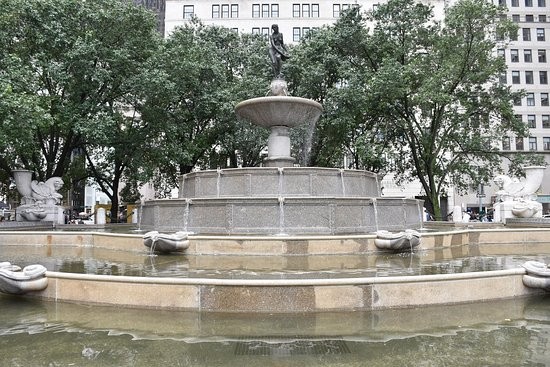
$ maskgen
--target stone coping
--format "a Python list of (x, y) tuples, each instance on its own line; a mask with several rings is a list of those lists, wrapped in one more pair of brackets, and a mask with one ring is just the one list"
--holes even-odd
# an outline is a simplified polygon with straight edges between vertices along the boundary
[(248, 280), (240, 279), (208, 279), (156, 278), (77, 274), (46, 272), (49, 284), (45, 290), (28, 295), (56, 302), (64, 302), (119, 306), (123, 307), (183, 310), (204, 312), (257, 313), (324, 312), (366, 311), (439, 305), (448, 305), (540, 295), (545, 291), (524, 287), (522, 280), (525, 270), (519, 268), (507, 270), (456, 274), (377, 278)]
[[(343, 255), (366, 254), (374, 252), (381, 252), (374, 244), (376, 234), (358, 234), (356, 235), (311, 235), (307, 236), (285, 235), (262, 236), (258, 235), (189, 235), (190, 245), (186, 252), (191, 255), (241, 255), (256, 256), (307, 255)], [(0, 237), (0, 245), (28, 245), (85, 246), (135, 252), (142, 252), (146, 249), (143, 243), (143, 234), (125, 234), (101, 232), (37, 231), (2, 231)], [(550, 228), (515, 228), (511, 229), (499, 227), (492, 229), (463, 229), (437, 232), (421, 231), (421, 239), (420, 250), (431, 250), (459, 246), (465, 244), (476, 245), (480, 244), (513, 245), (524, 246), (531, 243), (550, 244)]]
[[(29, 293), (29, 296), (54, 301), (117, 306), (121, 307), (186, 310), (204, 312), (236, 312), (261, 313), (361, 311), (419, 307), (431, 305), (447, 305), (539, 295), (545, 291), (525, 287), (522, 279), (526, 271), (522, 268), (481, 272), (409, 276), (308, 279), (270, 279), (156, 278), (47, 272), (48, 286), (44, 291)], [(255, 236), (191, 236), (191, 253), (198, 255), (202, 253), (216, 254), (216, 249), (225, 249), (225, 254), (240, 255), (254, 253), (261, 255), (287, 256), (308, 254), (337, 255), (347, 252), (358, 254), (376, 250), (372, 246), (375, 235), (349, 236), (273, 236), (269, 237)], [(90, 246), (123, 251), (144, 251), (142, 235), (87, 232), (13, 232), (2, 232), (0, 246), (17, 245), (41, 245)], [(423, 234), (423, 246), (425, 250), (474, 244), (500, 245), (512, 244), (524, 247), (531, 243), (550, 243), (550, 229), (504, 229), (498, 228), (490, 230), (466, 230)], [(502, 246), (504, 251), (514, 252), (518, 246)], [(294, 246), (311, 252), (298, 253)]]

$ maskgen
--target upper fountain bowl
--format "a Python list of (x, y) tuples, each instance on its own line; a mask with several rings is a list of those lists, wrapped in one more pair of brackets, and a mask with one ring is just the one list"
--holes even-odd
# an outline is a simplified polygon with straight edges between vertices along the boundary
[(288, 96), (270, 96), (255, 98), (243, 101), (236, 106), (235, 111), (238, 117), (245, 119), (256, 125), (268, 128), (275, 126), (284, 126), (292, 128), (313, 121), (317, 121), (321, 114), (323, 109), (320, 103), (305, 98)]

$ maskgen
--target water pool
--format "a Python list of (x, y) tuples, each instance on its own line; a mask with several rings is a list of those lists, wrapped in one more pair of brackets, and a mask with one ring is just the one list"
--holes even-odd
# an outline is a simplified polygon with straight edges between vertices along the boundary
[(50, 271), (85, 274), (114, 275), (145, 277), (215, 278), (268, 279), (370, 277), (445, 274), (511, 269), (520, 267), (525, 261), (534, 260), (550, 264), (550, 244), (533, 243), (523, 245), (521, 250), (507, 245), (463, 245), (445, 249), (428, 250), (419, 249), (412, 253), (386, 253), (378, 252), (350, 255), (283, 255), (279, 256), (189, 255), (181, 254), (151, 255), (145, 248), (141, 251), (121, 251), (99, 248), (64, 245), (60, 246), (28, 245), (24, 246), (2, 246), (1, 260), (22, 266), (39, 263), (43, 265)]
[(128, 309), (45, 302), (0, 295), (0, 365), (6, 366), (240, 366), (406, 366), (542, 366), (550, 364), (550, 297), (542, 297), (439, 307), (432, 306), (414, 309), (343, 313), (256, 314), (228, 314)]

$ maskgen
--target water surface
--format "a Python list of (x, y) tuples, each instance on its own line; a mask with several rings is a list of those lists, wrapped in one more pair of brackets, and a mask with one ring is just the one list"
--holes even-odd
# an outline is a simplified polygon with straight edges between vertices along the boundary
[(545, 297), (406, 310), (392, 310), (373, 312), (292, 314), (225, 314), (124, 309), (109, 307), (89, 306), (36, 301), (31, 299), (0, 295), (0, 366), (164, 366), (297, 366), (301, 367), (320, 366), (550, 366), (550, 298)]

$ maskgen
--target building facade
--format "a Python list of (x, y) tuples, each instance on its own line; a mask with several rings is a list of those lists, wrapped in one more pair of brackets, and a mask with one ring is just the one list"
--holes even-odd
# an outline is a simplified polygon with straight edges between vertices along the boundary
[[(519, 26), (517, 37), (504, 49), (499, 49), (494, 51), (506, 60), (507, 70), (505, 74), (501, 75), (501, 82), (507, 84), (515, 91), (524, 90), (526, 95), (521, 99), (514, 101), (514, 110), (517, 117), (529, 127), (529, 137), (506, 136), (501, 144), (502, 151), (511, 154), (530, 153), (543, 155), (547, 164), (550, 164), (550, 102), (549, 98), (550, 48), (550, 0), (494, 0), (495, 4), (506, 7), (508, 17)], [(471, 194), (456, 198), (457, 202), (468, 208), (490, 208), (495, 198), (494, 193), (497, 189), (494, 185), (481, 189), (472, 188)], [(546, 169), (544, 180), (538, 195), (538, 201), (542, 203), (544, 212), (550, 212), (550, 168)]]
[(142, 6), (154, 12), (157, 18), (157, 28), (160, 34), (164, 36), (165, 30), (164, 26), (165, 22), (165, 12), (166, 0), (133, 0), (134, 4)]
[[(187, 21), (195, 17), (199, 18), (205, 25), (214, 24), (226, 27), (244, 33), (256, 33), (268, 35), (272, 24), (278, 24), (280, 32), (284, 34), (286, 43), (297, 43), (302, 36), (311, 30), (336, 21), (339, 17), (341, 12), (352, 6), (360, 6), (366, 10), (376, 7), (382, 0), (344, 0), (340, 1), (276, 0), (238, 0), (234, 1), (212, 0), (166, 0), (165, 27), (165, 36), (169, 35), (175, 27), (183, 25)], [(424, 2), (433, 4), (437, 16), (442, 17), (444, 6), (448, 0), (433, 0)]]

